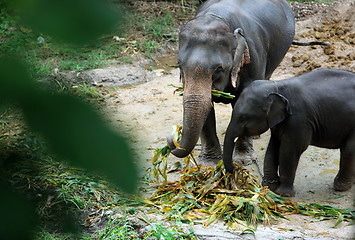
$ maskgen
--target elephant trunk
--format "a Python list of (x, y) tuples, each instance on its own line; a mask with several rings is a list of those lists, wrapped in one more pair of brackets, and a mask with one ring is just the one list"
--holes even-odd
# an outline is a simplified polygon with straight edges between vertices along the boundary
[(211, 91), (211, 87), (205, 87), (205, 89), (201, 89), (197, 92), (191, 93), (190, 94), (188, 89), (184, 90), (183, 108), (184, 106), (183, 115), (183, 123), (182, 136), (181, 140), (176, 147), (172, 140), (168, 138), (168, 143), (171, 149), (172, 149), (171, 153), (177, 157), (183, 158), (189, 155), (195, 146), (198, 140), (204, 124), (212, 106), (211, 102), (212, 98)]
[(233, 160), (232, 160), (235, 143), (235, 141), (234, 141), (237, 136), (237, 135), (234, 130), (232, 124), (229, 124), (228, 128), (227, 129), (224, 141), (223, 156), (223, 160), (224, 166), (227, 171), (228, 172), (232, 173), (234, 170)]

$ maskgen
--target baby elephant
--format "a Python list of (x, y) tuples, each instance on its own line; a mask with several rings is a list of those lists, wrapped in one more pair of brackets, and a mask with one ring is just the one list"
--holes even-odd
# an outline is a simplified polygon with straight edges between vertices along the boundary
[(343, 191), (350, 189), (353, 183), (355, 170), (355, 74), (350, 72), (324, 69), (319, 70), (296, 77), (279, 81), (258, 80), (253, 82), (243, 91), (234, 108), (231, 121), (225, 134), (223, 159), (225, 167), (228, 172), (233, 172), (232, 156), (235, 138), (242, 136), (254, 136), (262, 134), (270, 128), (271, 136), (265, 156), (263, 185), (267, 185), (273, 191), (284, 196), (294, 196), (295, 192), (293, 187), (297, 166), (301, 155), (309, 145), (332, 149), (340, 148), (340, 169), (334, 181), (334, 190)]

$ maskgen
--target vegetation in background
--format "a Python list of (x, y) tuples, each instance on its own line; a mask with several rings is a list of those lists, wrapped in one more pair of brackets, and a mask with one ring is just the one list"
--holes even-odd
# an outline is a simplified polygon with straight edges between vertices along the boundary
[(116, 59), (120, 60), (124, 59), (120, 53), (124, 48), (124, 46), (112, 38), (104, 37), (97, 41), (79, 45), (74, 48), (66, 44), (60, 44), (51, 37), (35, 31), (22, 25), (16, 15), (14, 15), (5, 8), (0, 13), (0, 39), (2, 43), (0, 50), (0, 55), (12, 55), (19, 56), (31, 65), (31, 73), (34, 77), (45, 76), (49, 74), (53, 74), (55, 69), (59, 71), (86, 70), (105, 66), (108, 60), (112, 61)]
[[(44, 46), (45, 39), (51, 39), (58, 49), (71, 49), (80, 48), (78, 44), (85, 46), (95, 41), (98, 37), (111, 32), (122, 21), (121, 14), (113, 10), (106, 2), (93, 0), (42, 0), (29, 2), (23, 1), (11, 1), (1, 0), (0, 4), (1, 8), (0, 63), (0, 106), (1, 114), (11, 107), (19, 110), (28, 129), (39, 134), (48, 149), (57, 159), (64, 160), (73, 166), (81, 168), (90, 174), (96, 174), (104, 177), (116, 187), (122, 191), (131, 193), (135, 191), (137, 184), (137, 171), (134, 161), (132, 151), (123, 137), (108, 126), (106, 122), (89, 104), (69, 94), (49, 92), (40, 87), (37, 81), (41, 74), (35, 66), (44, 59), (38, 58), (40, 51), (36, 51), (37, 44), (43, 44), (38, 49), (47, 54), (51, 45)], [(44, 216), (38, 213), (38, 202), (36, 198), (30, 200), (24, 191), (19, 191), (11, 180), (17, 169), (9, 167), (8, 163), (16, 162), (20, 157), (18, 153), (20, 149), (16, 149), (8, 158), (1, 158), (0, 164), (3, 170), (14, 170), (0, 180), (0, 209), (3, 215), (0, 221), (0, 234), (3, 239), (33, 239), (34, 232), (38, 216)], [(86, 208), (86, 201), (76, 195), (72, 197), (62, 185), (59, 195), (81, 210)], [(74, 232), (78, 229), (70, 224), (74, 218), (71, 213), (65, 214), (67, 209), (63, 207), (61, 218), (57, 218), (57, 223), (63, 225), (64, 231)], [(38, 172), (33, 172), (34, 176), (39, 176), (48, 166), (39, 170), (35, 168), (41, 159), (35, 159), (31, 166)], [(23, 172), (25, 164), (21, 163), (17, 167)], [(31, 153), (23, 161), (31, 161)], [(30, 186), (36, 185), (38, 179), (34, 179)], [(32, 38), (41, 35), (36, 41)], [(3, 152), (7, 151), (6, 147), (2, 147)], [(15, 144), (19, 145), (19, 138)]]
[[(110, 62), (131, 63), (135, 55), (145, 55), (150, 57), (157, 53), (162, 45), (171, 44), (176, 44), (178, 28), (187, 15), (191, 15), (195, 6), (186, 5), (180, 8), (178, 2), (175, 9), (169, 9), (167, 4), (161, 3), (161, 5), (156, 5), (152, 6), (148, 9), (139, 10), (138, 6), (129, 7), (128, 5), (119, 6), (121, 10), (117, 15), (120, 16), (125, 12), (129, 13), (125, 15), (126, 20), (123, 26), (119, 25), (111, 32), (102, 36), (98, 39), (87, 41), (75, 40), (76, 45), (74, 48), (67, 44), (62, 44), (59, 40), (63, 38), (64, 34), (59, 36), (47, 35), (52, 32), (40, 23), (49, 21), (43, 19), (47, 15), (42, 13), (49, 10), (38, 8), (34, 14), (38, 14), (39, 20), (33, 21), (37, 28), (31, 27), (28, 23), (24, 24), (18, 16), (18, 11), (7, 7), (2, 7), (0, 11), (0, 55), (15, 55), (20, 57), (31, 65), (31, 74), (35, 77), (43, 77), (56, 71), (63, 72), (77, 70), (88, 70), (107, 66)], [(70, 33), (65, 33), (68, 35), (77, 33), (73, 28)], [(75, 9), (75, 5), (67, 8)], [(7, 6), (3, 1), (2, 6)], [(112, 8), (118, 8), (115, 4)], [(80, 9), (77, 14), (80, 15)], [(62, 4), (66, 4), (65, 0)], [(86, 5), (85, 0), (83, 5)], [(50, 8), (50, 6), (44, 6)]]

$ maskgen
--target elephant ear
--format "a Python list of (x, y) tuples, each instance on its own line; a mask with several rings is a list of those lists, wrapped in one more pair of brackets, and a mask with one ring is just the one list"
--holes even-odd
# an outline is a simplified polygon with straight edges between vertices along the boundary
[(244, 64), (246, 64), (250, 63), (250, 59), (249, 48), (243, 33), (243, 31), (241, 28), (237, 28), (234, 32), (234, 36), (236, 39), (236, 44), (237, 44), (233, 60), (233, 66), (231, 74), (231, 81), (233, 88), (237, 88), (239, 84), (238, 79), (238, 75), (240, 71)]
[(267, 119), (269, 127), (271, 128), (275, 126), (285, 120), (288, 116), (292, 115), (292, 112), (290, 107), (289, 100), (284, 96), (278, 93), (272, 93), (268, 95), (268, 100), (270, 104), (268, 109), (267, 112)]

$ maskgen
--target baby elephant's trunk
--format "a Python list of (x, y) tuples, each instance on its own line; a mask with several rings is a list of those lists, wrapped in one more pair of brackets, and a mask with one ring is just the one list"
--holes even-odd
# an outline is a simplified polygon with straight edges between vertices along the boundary
[(223, 160), (224, 165), (226, 170), (231, 173), (233, 173), (234, 169), (234, 167), (232, 159), (234, 148), (235, 143), (235, 139), (237, 136), (237, 135), (233, 129), (232, 124), (233, 123), (230, 123), (227, 129), (224, 141)]

